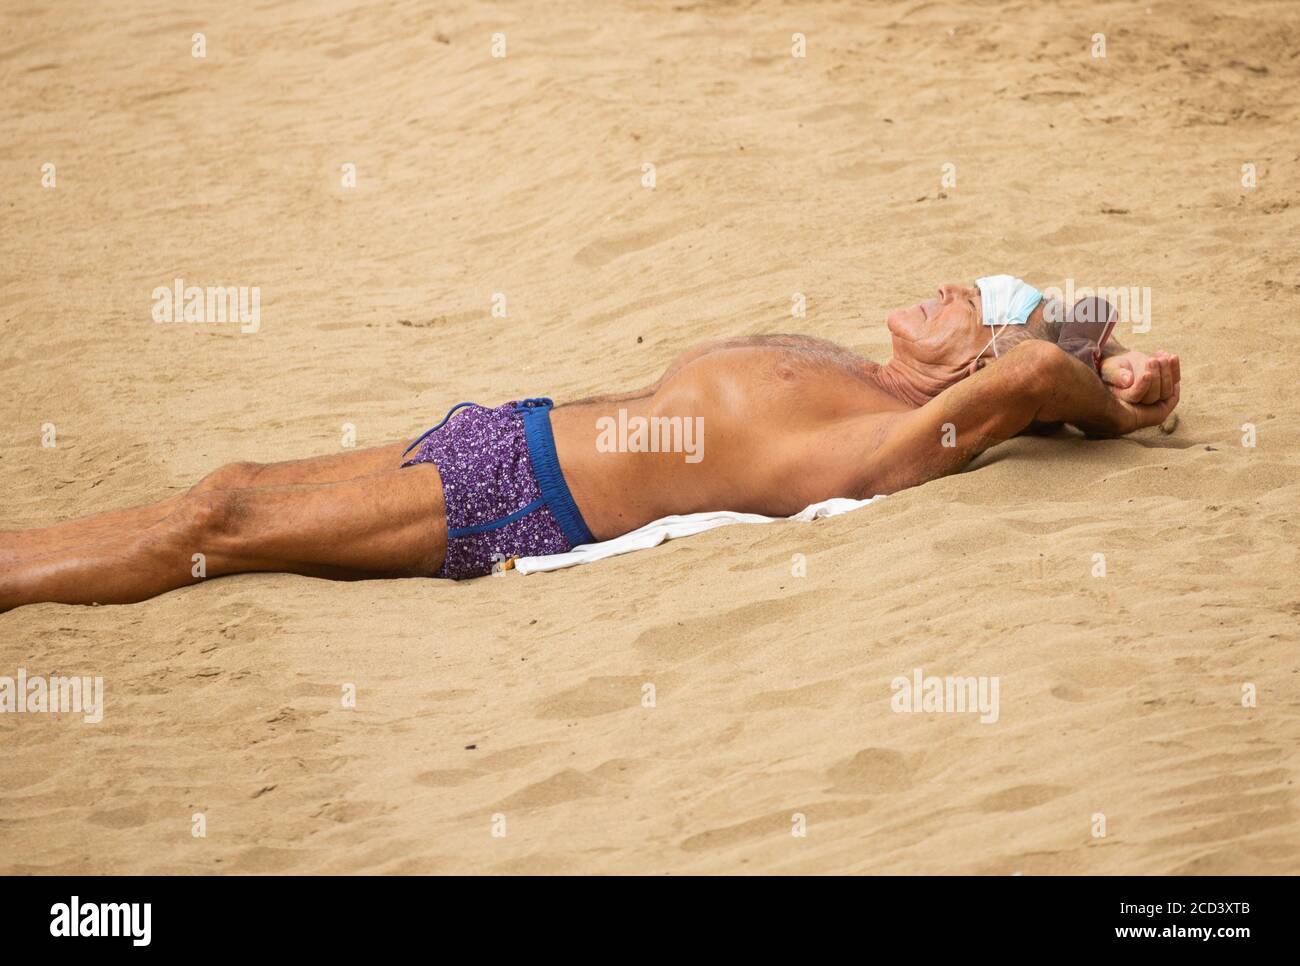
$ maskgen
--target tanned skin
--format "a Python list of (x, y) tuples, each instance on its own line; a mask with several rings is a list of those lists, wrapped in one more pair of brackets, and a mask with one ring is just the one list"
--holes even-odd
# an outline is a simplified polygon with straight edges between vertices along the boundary
[[(796, 335), (757, 336), (701, 344), (680, 355), (656, 383), (636, 391), (556, 406), (551, 416), (562, 472), (594, 537), (606, 540), (669, 514), (728, 509), (783, 517), (827, 498), (889, 494), (959, 470), (981, 451), (1041, 424), (1070, 423), (1092, 436), (1117, 436), (1162, 422), (1179, 403), (1179, 357), (1161, 352), (1152, 357), (1109, 344), (1101, 376), (1054, 345), (1056, 333), (1039, 307), (1026, 325), (998, 339), (997, 356), (986, 347), (992, 330), (980, 324), (980, 294), (972, 284), (941, 285), (936, 297), (889, 315), (894, 356), (883, 366), (826, 340)], [(432, 463), (400, 468), (406, 440), (352, 453), (271, 464), (237, 463), (218, 469), (185, 493), (151, 505), (115, 511), (32, 530), (0, 532), (0, 611), (33, 602), (128, 604), (197, 582), (192, 555), (202, 552), (207, 577), (246, 572), (284, 572), (339, 579), (433, 575), (446, 553), (446, 526), (441, 481)], [(632, 416), (703, 417), (704, 459), (688, 463), (681, 453), (601, 452), (596, 421), (623, 408)], [(956, 431), (956, 446), (943, 446), (946, 423)]]

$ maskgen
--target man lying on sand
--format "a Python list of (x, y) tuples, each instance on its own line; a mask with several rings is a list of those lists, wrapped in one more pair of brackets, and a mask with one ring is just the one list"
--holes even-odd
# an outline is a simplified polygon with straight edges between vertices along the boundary
[[(425, 575), (460, 579), (487, 574), (504, 559), (566, 552), (578, 545), (611, 538), (668, 515), (720, 509), (784, 517), (827, 498), (884, 495), (954, 472), (987, 448), (1041, 424), (1069, 423), (1090, 435), (1116, 436), (1161, 423), (1179, 403), (1179, 357), (1127, 351), (1108, 338), (1115, 322), (1112, 307), (1095, 298), (1067, 309), (1018, 279), (1004, 275), (942, 285), (936, 297), (888, 316), (894, 356), (883, 366), (822, 339), (791, 335), (756, 336), (705, 343), (686, 351), (648, 388), (556, 406), (547, 399), (529, 399), (491, 408), (463, 402), (420, 439), (343, 454), (268, 464), (238, 463), (219, 468), (185, 493), (152, 505), (102, 514), (41, 529), (0, 533), (0, 610), (35, 602), (122, 603), (139, 601), (211, 576), (268, 570), (341, 579)], [(676, 445), (645, 445), (646, 429), (699, 427), (694, 440), (679, 432)]]

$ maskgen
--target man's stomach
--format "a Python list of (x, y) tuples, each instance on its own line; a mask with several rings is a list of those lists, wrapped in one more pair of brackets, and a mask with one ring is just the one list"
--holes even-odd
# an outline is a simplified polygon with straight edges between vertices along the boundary
[(560, 465), (570, 489), (590, 529), (598, 539), (608, 539), (668, 515), (721, 510), (784, 516), (831, 496), (854, 496), (853, 474), (830, 457), (836, 447), (825, 440), (833, 424), (817, 424), (802, 420), (764, 418), (766, 414), (704, 400), (659, 394), (639, 399), (566, 405), (551, 412)]

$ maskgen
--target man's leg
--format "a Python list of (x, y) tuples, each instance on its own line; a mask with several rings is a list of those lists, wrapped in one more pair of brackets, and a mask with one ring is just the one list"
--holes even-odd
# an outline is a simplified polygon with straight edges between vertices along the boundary
[(178, 498), (167, 516), (143, 528), (127, 525), (112, 527), (93, 543), (38, 555), (20, 554), (16, 566), (6, 567), (0, 577), (0, 610), (37, 602), (88, 603), (129, 603), (200, 581), (193, 575), (199, 553), (207, 577), (253, 571), (276, 571), (339, 579), (393, 576), (433, 575), (441, 564), (446, 548), (445, 512), (439, 475), (431, 463), (345, 481), (195, 491)]
[[(188, 492), (245, 488), (253, 486), (335, 482), (374, 474), (399, 467), (407, 444), (403, 441), (382, 446), (312, 458), (264, 464), (246, 462), (229, 464), (209, 474)], [(51, 526), (17, 531), (0, 531), (0, 565), (13, 564), (20, 553), (46, 553), (85, 544), (124, 528), (142, 529), (160, 521), (175, 509), (185, 494), (178, 494), (157, 503), (111, 511), (62, 522)]]

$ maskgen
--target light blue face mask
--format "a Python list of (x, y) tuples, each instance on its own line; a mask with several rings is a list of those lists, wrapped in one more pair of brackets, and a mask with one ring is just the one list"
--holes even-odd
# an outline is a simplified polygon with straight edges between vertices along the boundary
[(1042, 299), (1042, 293), (1018, 278), (1007, 274), (977, 278), (975, 282), (981, 293), (983, 312), (983, 324), (987, 326), (1002, 326), (1012, 324), (1024, 324)]
[(1009, 325), (1024, 325), (1043, 297), (1041, 292), (1017, 277), (1004, 274), (977, 278), (975, 282), (981, 294), (983, 325), (994, 328), (991, 339), (970, 364), (972, 372), (985, 352), (992, 346), (994, 356), (998, 357), (997, 336)]

